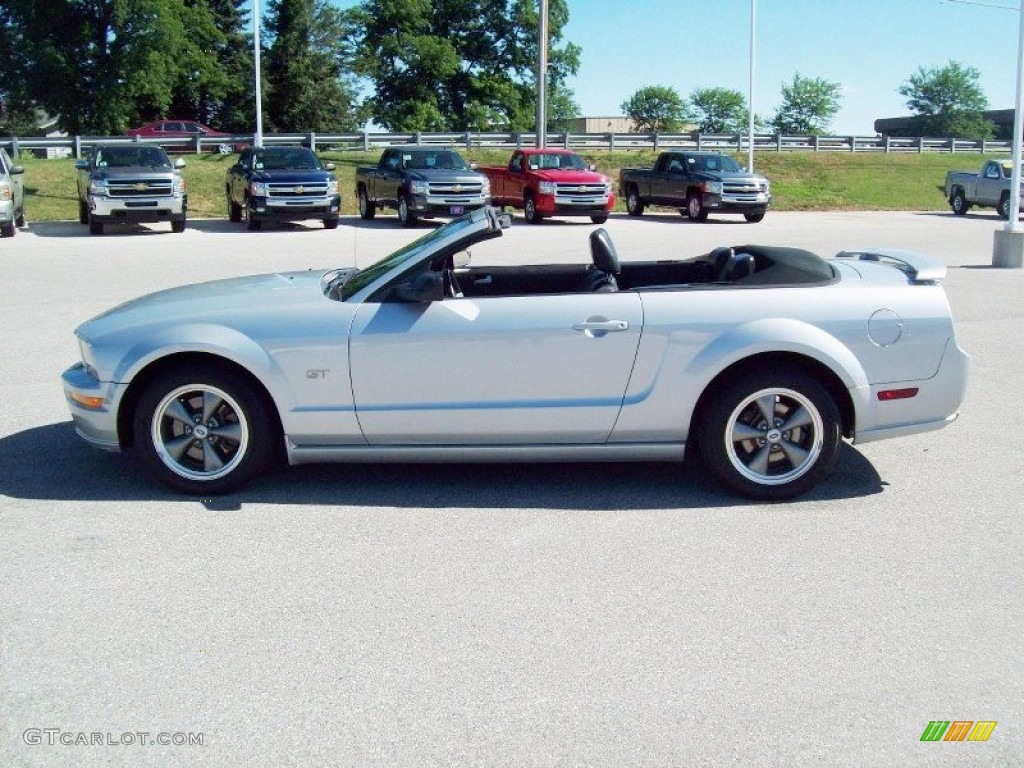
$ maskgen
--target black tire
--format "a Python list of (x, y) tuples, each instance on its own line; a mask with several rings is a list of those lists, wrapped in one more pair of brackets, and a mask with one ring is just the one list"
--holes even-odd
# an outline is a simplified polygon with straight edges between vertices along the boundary
[(262, 228), (262, 222), (254, 214), (248, 200), (246, 200), (244, 208), (247, 227), (247, 231), (260, 231)]
[(95, 219), (90, 215), (88, 219), (89, 230), (91, 235), (100, 235), (104, 234), (104, 224), (101, 222)]
[(325, 218), (323, 221), (324, 228), (328, 230), (333, 230), (337, 228), (339, 224), (339, 218), (335, 217), (330, 218)]
[[(749, 372), (729, 380), (714, 392), (708, 405), (698, 417), (697, 433), (700, 456), (706, 467), (727, 487), (740, 494), (759, 500), (772, 501), (790, 498), (809, 491), (828, 475), (836, 459), (841, 438), (839, 413), (836, 404), (818, 381), (803, 372), (780, 369)], [(772, 414), (766, 414), (762, 407), (771, 408)]]
[(13, 222), (0, 225), (0, 237), (14, 237), (16, 233), (16, 229)]
[(744, 213), (745, 220), (749, 223), (758, 223), (762, 221), (766, 215), (764, 211), (758, 211), (760, 212)]
[(89, 211), (87, 205), (83, 202), (79, 200), (78, 208), (79, 206), (79, 220), (80, 224), (89, 224)]
[(536, 207), (535, 199), (532, 193), (528, 193), (525, 197), (524, 202), (524, 216), (528, 224), (539, 224), (542, 222), (542, 218), (538, 213)]
[(360, 186), (358, 193), (358, 204), (360, 217), (364, 220), (370, 220), (374, 219), (376, 212), (376, 208), (375, 204), (370, 202), (366, 191), (364, 187)]
[(172, 232), (177, 233), (182, 233), (185, 231), (187, 223), (185, 218), (181, 219), (175, 219), (171, 221), (171, 226)]
[(236, 223), (241, 222), (243, 213), (242, 206), (235, 202), (231, 197), (229, 192), (227, 193), (228, 213), (229, 222)]
[(954, 215), (961, 216), (965, 215), (970, 209), (971, 205), (967, 201), (963, 190), (957, 189), (952, 196), (950, 202), (951, 208)]
[(398, 205), (398, 213), (399, 223), (404, 227), (411, 227), (415, 226), (417, 219), (416, 215), (412, 210), (407, 196), (403, 194), (399, 196)]
[(1010, 201), (1008, 192), (1004, 192), (999, 202), (997, 210), (998, 216), (1004, 220), (1008, 220), (1010, 216)]
[(686, 214), (689, 219), (698, 223), (706, 221), (708, 217), (708, 212), (704, 206), (700, 193), (690, 193), (687, 198), (686, 203)]
[(133, 421), (134, 451), (148, 475), (158, 482), (181, 492), (194, 495), (215, 495), (229, 492), (242, 486), (266, 468), (275, 452), (276, 424), (268, 407), (254, 390), (252, 384), (236, 373), (207, 366), (189, 365), (163, 372), (147, 385), (138, 402)]
[(645, 210), (645, 204), (640, 197), (638, 189), (635, 185), (631, 185), (627, 188), (626, 199), (626, 203), (627, 213), (631, 216), (637, 217), (642, 216)]
[(26, 226), (26, 218), (23, 209), (18, 215), (15, 220), (15, 227), (22, 228)]
[(606, 223), (608, 219), (608, 214), (596, 214), (590, 216), (592, 223), (600, 225)]

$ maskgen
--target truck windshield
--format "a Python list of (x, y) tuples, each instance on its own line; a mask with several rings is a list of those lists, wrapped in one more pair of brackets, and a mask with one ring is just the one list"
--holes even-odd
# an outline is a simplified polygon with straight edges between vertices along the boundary
[(302, 148), (270, 148), (256, 152), (253, 159), (255, 169), (260, 170), (309, 170), (320, 169), (320, 163), (316, 156), (311, 150)]
[(457, 152), (439, 150), (433, 151), (403, 152), (403, 168), (410, 170), (430, 170), (434, 169), (453, 170), (469, 170), (468, 166), (461, 156)]
[(528, 160), (531, 169), (556, 170), (560, 169), (571, 170), (587, 170), (586, 162), (579, 156), (574, 154), (550, 153), (531, 155)]
[(691, 170), (700, 171), (718, 171), (737, 172), (742, 170), (736, 161), (729, 157), (722, 155), (709, 155), (701, 156), (700, 155), (689, 158)]
[(96, 163), (99, 167), (164, 166), (169, 167), (169, 162), (165, 153), (157, 147), (142, 146), (144, 147), (108, 147), (100, 149), (97, 154)]

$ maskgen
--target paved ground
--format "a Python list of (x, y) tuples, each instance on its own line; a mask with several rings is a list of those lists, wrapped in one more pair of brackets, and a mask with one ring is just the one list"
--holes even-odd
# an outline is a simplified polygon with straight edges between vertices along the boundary
[[(780, 506), (753, 506), (724, 494), (692, 470), (669, 466), (300, 467), (266, 479), (244, 493), (205, 504), (149, 486), (128, 460), (86, 449), (70, 428), (57, 377), (77, 356), (74, 325), (124, 299), (174, 284), (252, 272), (368, 263), (414, 236), (385, 216), (368, 225), (348, 218), (336, 232), (312, 227), (252, 234), (223, 222), (195, 222), (180, 236), (163, 227), (90, 238), (78, 224), (38, 224), (0, 243), (0, 658), (0, 765), (184, 765), (777, 766), (1018, 765), (1024, 762), (1024, 619), (1021, 451), (1014, 437), (1024, 343), (1024, 271), (990, 269), (995, 217), (990, 214), (775, 213), (756, 226), (724, 220), (697, 226), (669, 213), (636, 220), (615, 216), (608, 225), (623, 258), (677, 257), (740, 242), (801, 245), (823, 253), (878, 243), (930, 252), (950, 265), (947, 287), (963, 345), (973, 356), (972, 380), (960, 421), (940, 433), (844, 449), (833, 477), (812, 496)], [(588, 221), (526, 226), (519, 219), (491, 256), (499, 260), (587, 259)], [(920, 743), (931, 720), (998, 720), (986, 743)], [(149, 745), (160, 734), (201, 734), (203, 745)], [(103, 745), (60, 744), (93, 738)]]

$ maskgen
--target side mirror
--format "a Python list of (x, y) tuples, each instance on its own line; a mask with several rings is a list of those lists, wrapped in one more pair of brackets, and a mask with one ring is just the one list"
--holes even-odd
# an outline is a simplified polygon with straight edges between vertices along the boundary
[(185, 159), (179, 158), (174, 161), (173, 168), (177, 169), (185, 168), (186, 164)]
[(589, 164), (587, 167), (589, 171), (594, 172), (596, 172), (597, 168), (595, 164)]
[(330, 162), (329, 162), (324, 165), (325, 170), (330, 171), (334, 171), (336, 167), (334, 163)]
[(10, 174), (15, 175), (24, 173), (24, 167), (20, 165), (12, 165), (9, 170)]
[(479, 164), (475, 162), (471, 162), (469, 165), (470, 170), (477, 170)]
[(471, 261), (471, 253), (467, 248), (467, 250), (456, 252), (453, 257), (453, 268), (458, 269), (462, 269), (468, 267)]
[(403, 281), (395, 286), (395, 294), (401, 301), (427, 304), (444, 299), (443, 276), (441, 272), (427, 271), (421, 273), (407, 281)]

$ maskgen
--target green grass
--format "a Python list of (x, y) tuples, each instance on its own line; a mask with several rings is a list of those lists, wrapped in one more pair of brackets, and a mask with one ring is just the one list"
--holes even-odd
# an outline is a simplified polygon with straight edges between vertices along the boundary
[[(860, 153), (760, 152), (755, 157), (756, 170), (771, 179), (776, 210), (943, 210), (949, 207), (937, 187), (942, 185), (947, 170), (977, 170), (987, 158), (972, 154), (892, 154)], [(76, 173), (72, 160), (41, 160), (25, 154), (18, 161), (25, 166), (26, 210), (30, 220), (77, 220)], [(183, 172), (188, 189), (191, 216), (198, 218), (227, 217), (223, 188), (225, 171), (234, 161), (234, 156), (208, 155), (184, 155), (187, 165)], [(356, 166), (376, 164), (381, 152), (324, 151), (320, 157), (335, 164), (342, 191), (342, 214), (354, 214), (357, 208), (353, 192)], [(582, 152), (585, 159), (616, 180), (622, 167), (652, 166), (656, 152)], [(511, 154), (508, 150), (459, 150), (465, 158), (483, 165), (504, 165)], [(616, 210), (624, 210), (620, 199)], [(746, 157), (736, 157), (744, 165)]]

